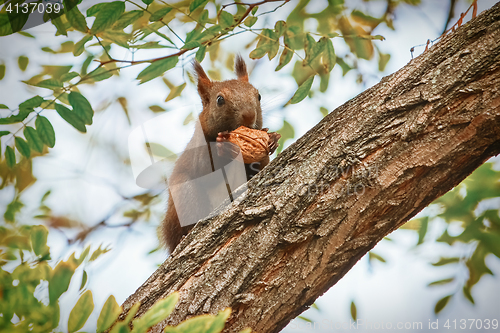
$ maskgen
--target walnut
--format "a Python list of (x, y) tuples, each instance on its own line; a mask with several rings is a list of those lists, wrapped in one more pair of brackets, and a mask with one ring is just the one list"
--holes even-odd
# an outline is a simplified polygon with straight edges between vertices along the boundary
[(249, 128), (244, 126), (240, 126), (240, 127), (233, 131), (229, 133), (228, 141), (233, 143), (239, 146), (242, 154), (244, 163), (248, 163), (259, 162), (270, 153), (269, 142), (270, 135), (264, 130), (258, 130)]

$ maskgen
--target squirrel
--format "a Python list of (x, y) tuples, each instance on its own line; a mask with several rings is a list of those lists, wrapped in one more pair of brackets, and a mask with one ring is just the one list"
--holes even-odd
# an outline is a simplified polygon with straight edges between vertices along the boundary
[[(171, 254), (184, 236), (193, 228), (196, 221), (208, 215), (211, 194), (207, 194), (208, 188), (204, 188), (197, 185), (193, 181), (211, 173), (223, 166), (228, 165), (239, 152), (239, 148), (228, 142), (229, 133), (241, 126), (267, 131), (263, 126), (262, 112), (260, 104), (261, 96), (256, 88), (249, 83), (246, 65), (241, 56), (237, 55), (235, 59), (235, 71), (237, 79), (222, 81), (211, 81), (198, 61), (193, 60), (193, 66), (197, 82), (197, 89), (202, 102), (203, 109), (199, 116), (199, 121), (194, 134), (186, 149), (176, 162), (172, 173), (168, 181), (169, 187), (169, 195), (166, 215), (159, 229), (160, 242)], [(260, 161), (245, 165), (247, 181), (265, 167), (269, 162), (269, 154)], [(280, 134), (276, 133), (269, 133), (269, 153), (273, 153), (277, 147)], [(193, 215), (190, 225), (182, 226), (179, 219), (178, 211)], [(177, 194), (176, 198), (182, 198), (175, 203), (172, 194), (178, 184), (190, 189), (190, 193)], [(224, 185), (229, 189), (226, 177)], [(201, 216), (199, 212), (204, 212)]]

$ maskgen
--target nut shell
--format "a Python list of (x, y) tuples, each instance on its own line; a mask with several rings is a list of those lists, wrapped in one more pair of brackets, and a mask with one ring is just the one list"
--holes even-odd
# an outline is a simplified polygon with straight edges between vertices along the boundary
[(248, 163), (259, 162), (264, 158), (269, 155), (269, 135), (266, 131), (253, 129), (244, 126), (240, 126), (240, 127), (233, 131), (229, 133), (228, 141), (233, 143), (239, 146), (242, 154), (244, 163)]

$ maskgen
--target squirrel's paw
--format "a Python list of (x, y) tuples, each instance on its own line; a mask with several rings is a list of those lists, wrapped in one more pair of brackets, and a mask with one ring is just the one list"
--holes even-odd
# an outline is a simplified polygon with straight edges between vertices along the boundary
[(274, 153), (274, 152), (277, 148), (279, 146), (279, 142), (278, 142), (281, 137), (280, 133), (272, 132), (267, 134), (269, 134), (268, 146), (269, 144), (269, 153), (270, 155)]
[(216, 140), (217, 154), (219, 157), (226, 156), (233, 158), (233, 159), (237, 157), (240, 152), (240, 148), (236, 145), (230, 142), (229, 141), (229, 132), (227, 131), (226, 131), (218, 133)]

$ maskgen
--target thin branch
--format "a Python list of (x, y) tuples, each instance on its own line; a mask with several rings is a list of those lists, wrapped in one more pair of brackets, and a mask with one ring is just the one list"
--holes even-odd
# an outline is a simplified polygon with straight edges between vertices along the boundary
[(94, 36), (97, 40), (100, 46), (101, 46), (108, 57), (109, 59), (113, 59), (112, 58), (109, 53), (105, 46), (104, 46), (99, 38), (95, 35)]
[(449, 24), (454, 16), (454, 11), (456, 3), (456, 0), (450, 0), (450, 6), (448, 16), (445, 24), (444, 27), (442, 34), (445, 34), (447, 30), (447, 28)]
[[(170, 30), (183, 44), (185, 44), (184, 40), (173, 31), (174, 30), (170, 28), (169, 25), (161, 20), (158, 22), (160, 22)], [(125, 0), (125, 1), (135, 5), (136, 6), (144, 11), (150, 13), (148, 14), (152, 14), (148, 9), (141, 6), (130, 0)], [(175, 8), (175, 7), (162, 1), (165, 5), (171, 6), (169, 7)], [(160, 33), (158, 31), (154, 30), (156, 34)], [(177, 49), (178, 47), (174, 44), (174, 45)], [(158, 36), (162, 37), (161, 35)], [(171, 43), (173, 44), (173, 42)]]

